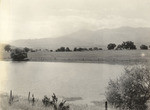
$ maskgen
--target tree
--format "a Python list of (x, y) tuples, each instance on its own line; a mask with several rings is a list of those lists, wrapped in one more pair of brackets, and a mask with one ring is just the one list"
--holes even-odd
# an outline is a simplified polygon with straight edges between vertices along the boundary
[(59, 48), (55, 51), (57, 52), (61, 52), (60, 48)]
[(93, 49), (97, 51), (98, 49), (98, 47), (94, 47)]
[(140, 49), (144, 50), (148, 50), (148, 46), (144, 45), (142, 45), (141, 44)]
[(61, 47), (57, 49), (56, 52), (65, 52), (66, 51), (65, 47)]
[(83, 48), (84, 51), (88, 51), (88, 49), (87, 48)]
[(70, 52), (71, 51), (68, 46), (66, 49), (66, 52)]
[(146, 104), (147, 102), (150, 98), (150, 70), (148, 67), (144, 66), (134, 66), (136, 67), (126, 68), (125, 67), (125, 72), (119, 79), (115, 80), (110, 80), (108, 87), (107, 86), (106, 97), (108, 102), (115, 107), (118, 108), (125, 110), (146, 110), (147, 106)]
[(104, 50), (101, 48), (99, 48), (99, 50)]
[(94, 49), (90, 48), (89, 47), (89, 51), (92, 51)]
[(65, 47), (60, 47), (60, 51), (63, 52), (65, 51)]
[(27, 57), (27, 53), (23, 50), (17, 48), (15, 49), (11, 52), (11, 56), (12, 60), (17, 61), (22, 61), (26, 59)]
[(36, 50), (32, 49), (29, 50), (32, 52), (36, 52)]
[(29, 52), (30, 49), (26, 47), (24, 49), (25, 52)]
[(111, 44), (108, 44), (107, 48), (109, 49), (107, 50), (111, 50), (115, 48), (116, 46), (117, 45), (113, 43), (109, 43)]
[(122, 47), (123, 49), (127, 49), (131, 50), (136, 49), (136, 45), (135, 47), (134, 42), (130, 41), (127, 41), (122, 43)]
[(46, 52), (49, 52), (49, 49), (45, 49)]
[(121, 44), (119, 44), (116, 48), (116, 50), (122, 50), (123, 49)]
[(83, 51), (83, 48), (79, 47), (81, 48), (76, 49), (79, 51)]
[(77, 51), (77, 48), (75, 46), (74, 51)]
[(8, 52), (11, 50), (11, 46), (8, 44), (9, 45), (5, 45), (4, 50)]

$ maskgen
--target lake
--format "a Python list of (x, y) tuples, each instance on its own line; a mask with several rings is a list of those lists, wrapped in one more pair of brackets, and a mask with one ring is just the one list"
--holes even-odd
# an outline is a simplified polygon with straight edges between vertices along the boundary
[(3, 92), (8, 92), (8, 94), (11, 89), (15, 95), (22, 95), (27, 97), (29, 91), (34, 94), (36, 98), (43, 98), (44, 95), (51, 96), (53, 92), (54, 93), (60, 97), (68, 97), (66, 98), (75, 97), (82, 97), (82, 100), (78, 100), (73, 102), (74, 103), (89, 103), (92, 101), (99, 101), (105, 99), (105, 91), (108, 84), (109, 79), (113, 79), (116, 78), (124, 72), (124, 66), (122, 65), (101, 64), (97, 63), (71, 63), (49, 62), (11, 62), (0, 61), (0, 91)]

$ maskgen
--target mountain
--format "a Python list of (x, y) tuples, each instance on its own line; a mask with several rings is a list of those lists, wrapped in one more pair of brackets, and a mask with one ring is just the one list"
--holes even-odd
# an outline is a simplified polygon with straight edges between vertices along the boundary
[(94, 31), (88, 30), (81, 30), (68, 35), (63, 36), (55, 38), (50, 38), (32, 39), (28, 39), (18, 40), (11, 42), (11, 45), (22, 47), (39, 48), (56, 49), (62, 46), (67, 47), (67, 46), (71, 48), (78, 47), (96, 47), (94, 46), (100, 47), (104, 47), (106, 48), (109, 43), (114, 43), (119, 44), (123, 42), (124, 41), (132, 41), (138, 46), (142, 44), (150, 45), (150, 28), (144, 27), (135, 28), (131, 27), (119, 27), (121, 28), (107, 29), (102, 29)]

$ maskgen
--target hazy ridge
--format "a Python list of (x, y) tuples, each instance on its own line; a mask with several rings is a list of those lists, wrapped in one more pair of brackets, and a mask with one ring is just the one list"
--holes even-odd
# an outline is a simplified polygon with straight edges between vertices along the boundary
[(119, 27), (121, 28), (107, 29), (102, 29), (94, 31), (88, 30), (81, 30), (68, 35), (62, 36), (55, 38), (50, 38), (32, 39), (25, 39), (13, 41), (12, 40), (11, 45), (22, 47), (39, 48), (55, 49), (61, 47), (59, 46), (71, 47), (69, 48), (78, 47), (95, 47), (95, 46), (99, 47), (106, 48), (107, 44), (110, 43), (114, 43), (119, 44), (123, 42), (121, 41), (127, 41), (129, 40), (134, 41), (137, 46), (141, 45), (142, 44), (150, 45), (150, 28), (146, 27), (132, 28), (134, 27)]

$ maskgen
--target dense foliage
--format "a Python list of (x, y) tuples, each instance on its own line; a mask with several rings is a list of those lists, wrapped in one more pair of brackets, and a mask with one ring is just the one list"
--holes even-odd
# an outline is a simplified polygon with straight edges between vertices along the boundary
[(25, 47), (24, 50), (25, 52), (29, 52), (31, 50), (29, 48)]
[(57, 49), (56, 52), (70, 52), (71, 50), (70, 51), (69, 47), (64, 48), (66, 47), (61, 47)]
[(130, 49), (131, 50), (136, 49), (136, 47), (134, 43), (135, 42), (129, 41), (124, 42), (122, 44), (122, 48), (125, 49)]
[(118, 108), (125, 110), (146, 110), (147, 108), (146, 103), (150, 98), (150, 71), (147, 67), (143, 66), (136, 66), (138, 67), (127, 68), (126, 67), (125, 72), (119, 79), (115, 80), (110, 80), (109, 84), (107, 88), (106, 95), (106, 97), (109, 103), (115, 107)]
[(111, 50), (115, 48), (116, 46), (117, 45), (113, 43), (109, 43), (111, 44), (108, 44), (107, 48), (109, 49), (107, 50)]
[(4, 50), (8, 52), (11, 50), (11, 46), (9, 45), (5, 45)]
[(128, 50), (133, 50), (137, 49), (135, 44), (133, 43), (135, 42), (129, 41), (125, 41), (127, 42), (123, 42), (123, 43), (118, 45), (116, 49), (117, 50), (127, 49)]
[(26, 59), (27, 57), (27, 53), (23, 50), (16, 48), (18, 49), (14, 49), (11, 53), (11, 56), (12, 60), (17, 61), (21, 61)]
[(53, 100), (49, 100), (51, 99), (46, 96), (44, 96), (44, 98), (42, 100), (44, 106), (47, 107), (51, 107), (55, 110), (69, 110), (69, 105), (65, 106), (66, 101), (64, 100), (61, 101), (63, 102), (58, 103), (58, 99), (54, 93), (53, 92), (52, 99)]
[(141, 44), (140, 49), (144, 50), (148, 50), (148, 46), (144, 45), (142, 45)]

